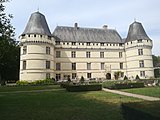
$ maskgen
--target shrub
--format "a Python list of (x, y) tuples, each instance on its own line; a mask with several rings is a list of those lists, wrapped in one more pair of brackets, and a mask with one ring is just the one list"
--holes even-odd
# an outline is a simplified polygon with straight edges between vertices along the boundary
[(29, 82), (27, 81), (17, 81), (16, 84), (19, 85), (29, 85)]
[(125, 75), (124, 80), (128, 80), (127, 75), (126, 77)]
[(88, 91), (97, 91), (102, 90), (102, 85), (68, 85), (67, 87), (66, 85), (66, 90), (70, 92), (75, 92)]
[(137, 74), (135, 80), (140, 80), (140, 79), (138, 75)]
[(113, 81), (109, 81), (104, 83), (103, 82), (103, 86), (104, 88), (113, 89), (121, 89), (134, 88), (139, 88), (144, 87), (144, 83), (140, 82), (123, 81), (119, 82)]
[(81, 76), (80, 81), (81, 84), (85, 83), (83, 82), (85, 81), (83, 76)]

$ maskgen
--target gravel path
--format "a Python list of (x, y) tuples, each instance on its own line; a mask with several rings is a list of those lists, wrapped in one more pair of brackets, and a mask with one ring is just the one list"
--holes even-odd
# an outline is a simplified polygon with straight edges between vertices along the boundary
[(138, 98), (149, 101), (159, 101), (160, 99), (160, 98), (147, 96), (143, 95), (136, 94), (125, 92), (120, 91), (116, 90), (112, 90), (104, 88), (103, 89), (104, 91), (113, 93), (122, 95), (132, 97)]

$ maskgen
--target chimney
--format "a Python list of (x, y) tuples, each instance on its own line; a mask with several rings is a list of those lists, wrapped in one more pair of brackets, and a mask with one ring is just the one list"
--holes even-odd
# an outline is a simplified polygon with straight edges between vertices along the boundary
[(107, 25), (103, 25), (103, 29), (107, 30), (108, 28), (108, 26)]
[(77, 31), (78, 27), (78, 23), (75, 23), (74, 26), (74, 27)]

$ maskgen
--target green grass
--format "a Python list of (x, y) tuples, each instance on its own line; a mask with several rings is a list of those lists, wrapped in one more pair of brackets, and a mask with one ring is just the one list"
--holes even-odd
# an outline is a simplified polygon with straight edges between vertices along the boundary
[[(0, 92), (0, 120), (123, 120), (120, 107), (121, 102), (127, 103), (130, 102), (138, 102), (143, 101), (135, 98), (127, 97), (102, 91), (82, 92), (67, 92), (63, 89), (57, 89), (60, 87), (56, 86), (55, 85), (56, 90), (55, 91), (45, 92), (41, 92), (19, 93), (4, 93), (5, 90), (6, 91), (14, 91), (18, 90), (19, 91), (41, 89), (47, 89), (51, 87), (47, 86), (35, 86), (37, 87), (29, 86), (27, 89), (26, 85), (24, 88), (12, 87), (8, 88), (4, 88), (0, 87), (0, 91), (4, 91)], [(52, 86), (51, 88), (55, 88)]]
[(133, 89), (135, 88), (131, 89), (124, 89), (120, 91), (123, 91), (133, 93), (144, 95), (155, 97), (160, 97), (160, 87), (146, 87), (144, 88), (139, 88)]

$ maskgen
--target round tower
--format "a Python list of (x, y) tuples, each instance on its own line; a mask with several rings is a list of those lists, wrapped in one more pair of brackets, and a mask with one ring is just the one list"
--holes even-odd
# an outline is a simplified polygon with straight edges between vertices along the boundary
[(129, 27), (129, 29), (127, 37), (125, 41), (126, 60), (126, 65), (127, 71), (126, 71), (128, 78), (133, 79), (138, 75), (140, 78), (144, 79), (152, 77), (154, 77), (153, 63), (152, 58), (152, 41), (147, 35), (141, 23), (137, 22), (133, 22)]
[(21, 50), (20, 57), (20, 80), (32, 81), (45, 79), (54, 77), (54, 41), (50, 31), (44, 15), (39, 12), (36, 12), (32, 14), (24, 31), (20, 36), (20, 46)]

